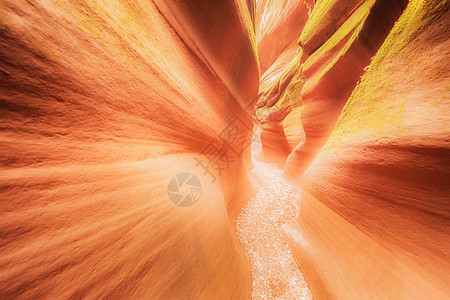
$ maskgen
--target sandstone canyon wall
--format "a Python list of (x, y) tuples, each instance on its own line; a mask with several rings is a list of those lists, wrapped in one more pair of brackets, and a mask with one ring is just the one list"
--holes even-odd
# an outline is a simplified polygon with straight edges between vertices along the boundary
[[(293, 46), (286, 50), (268, 71), (264, 75), (260, 82), (260, 89), (256, 106), (256, 117), (260, 125), (260, 135), (262, 146), (261, 160), (276, 162), (280, 167), (284, 166), (286, 159), (293, 149), (293, 144), (298, 144), (304, 137), (300, 121), (301, 103), (301, 93), (304, 82), (302, 78), (302, 69), (300, 63), (302, 53), (295, 43)], [(289, 56), (294, 55), (293, 59), (286, 65), (284, 63), (285, 59), (291, 57)], [(285, 70), (279, 75), (279, 69)]]
[[(319, 1), (315, 4), (306, 2), (302, 4), (312, 11), (296, 17), (308, 21), (298, 24), (297, 39), (287, 39), (282, 45), (290, 43), (267, 71), (261, 76), (259, 95), (257, 105), (257, 115), (261, 125), (261, 137), (263, 144), (263, 158), (273, 160), (283, 166), (286, 161), (285, 174), (290, 177), (299, 179), (319, 150), (325, 143), (332, 130), (343, 107), (371, 58), (376, 52), (407, 4), (407, 0), (401, 0), (392, 2), (384, 0), (373, 1)], [(258, 46), (262, 72), (264, 58), (272, 47), (261, 42)], [(284, 28), (286, 22), (273, 18), (274, 22), (280, 22), (276, 28)], [(284, 36), (280, 34), (278, 40)]]
[(285, 0), (281, 1), (265, 0), (261, 0), (256, 2), (255, 22), (256, 40), (261, 74), (265, 73), (292, 42), (297, 40), (303, 28), (314, 5), (314, 0)]
[[(232, 220), (245, 199), (247, 182), (242, 151), (248, 144), (251, 128), (250, 118), (244, 109), (255, 99), (258, 87), (258, 69), (252, 7), (245, 1), (120, 1), (7, 1), (0, 2), (0, 112), (1, 116), (0, 179), (0, 299), (82, 299), (246, 299), (251, 293), (249, 263), (234, 234)], [(169, 200), (167, 190), (171, 177), (184, 172), (194, 174), (202, 183), (202, 192), (198, 203), (190, 207), (178, 207)], [(225, 130), (234, 122), (240, 122), (240, 144), (224, 145)], [(211, 148), (220, 150), (220, 165), (206, 169)]]
[[(252, 288), (249, 260), (234, 234), (234, 218), (251, 195), (246, 172), (249, 167), (253, 119), (258, 120), (264, 160), (277, 163), (292, 182), (303, 186), (299, 215), (281, 231), (316, 299), (446, 299), (450, 297), (450, 258), (449, 159), (450, 155), (449, 42), (450, 15), (448, 0), (272, 0), (182, 1), (178, 0), (44, 1), (2, 0), (0, 7), (0, 299), (250, 299)], [(194, 189), (199, 199), (183, 198), (170, 185), (197, 178), (202, 187)]]
[(300, 118), (302, 81), (300, 64), (301, 52), (297, 43), (298, 38), (314, 6), (314, 1), (284, 1), (282, 6), (279, 1), (258, 1), (256, 13), (256, 37), (261, 74), (259, 92), (256, 107), (256, 117), (260, 125), (260, 135), (263, 149), (261, 159), (275, 162), (282, 167), (291, 151), (303, 138), (303, 133), (298, 131), (301, 127)]
[[(413, 0), (386, 39), (345, 106), (328, 141), (304, 174), (300, 213), (295, 224), (285, 227), (284, 233), (293, 248), (297, 260), (316, 298), (321, 299), (448, 299), (450, 295), (450, 283), (448, 275), (450, 270), (450, 230), (449, 189), (450, 125), (449, 114), (450, 110), (449, 87), (450, 46), (448, 33), (450, 16), (448, 1)], [(316, 40), (312, 38), (305, 38), (305, 45)]]
[(375, 1), (318, 1), (299, 39), (303, 51), (302, 62), (302, 75), (305, 79), (301, 94), (302, 109), (301, 114), (301, 121), (305, 135), (303, 139), (288, 157), (285, 168), (285, 174), (294, 178), (300, 178), (314, 157), (327, 140), (340, 114), (343, 107), (371, 58), (377, 51), (408, 2), (404, 0), (393, 1), (383, 0)]

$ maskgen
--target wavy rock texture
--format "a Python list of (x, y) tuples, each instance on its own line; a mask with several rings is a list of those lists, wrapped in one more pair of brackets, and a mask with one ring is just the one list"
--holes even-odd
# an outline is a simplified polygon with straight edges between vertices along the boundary
[(257, 1), (256, 8), (255, 22), (256, 32), (256, 40), (260, 65), (261, 74), (265, 73), (292, 42), (297, 40), (302, 31), (303, 27), (308, 19), (308, 15), (313, 7), (315, 1), (311, 0), (282, 0), (280, 1), (266, 0)]
[[(234, 234), (232, 221), (246, 197), (245, 161), (241, 153), (251, 135), (250, 119), (244, 109), (255, 98), (258, 88), (258, 70), (252, 15), (245, 1), (131, 1), (7, 1), (0, 2), (0, 93), (1, 97), (0, 254), (0, 299), (32, 299), (36, 298), (61, 299), (245, 299), (251, 295), (250, 265)], [(200, 179), (203, 190), (198, 203), (188, 208), (177, 207), (168, 199), (167, 188), (170, 179), (180, 172), (190, 172)], [(212, 167), (207, 172), (194, 159), (201, 158), (207, 161), (201, 153), (210, 142), (221, 149), (221, 173)], [(224, 129), (237, 118), (240, 124), (239, 144), (223, 145)]]
[(304, 175), (303, 192), (300, 214), (295, 225), (285, 230), (285, 235), (291, 243), (298, 262), (317, 299), (448, 299), (450, 295), (450, 253), (448, 249), (450, 242), (450, 211), (448, 203), (450, 192), (448, 187), (450, 147), (449, 92), (450, 42), (448, 36), (450, 15), (448, 1), (413, 0), (388, 37), (348, 101), (328, 142)]
[[(303, 83), (301, 76), (300, 60), (303, 55), (296, 45), (289, 48), (264, 75), (260, 84), (260, 89), (256, 106), (256, 116), (260, 125), (260, 135), (262, 146), (262, 159), (278, 163), (280, 167), (284, 166), (287, 157), (292, 151), (289, 140), (297, 139), (295, 135), (301, 127), (299, 120), (298, 109), (301, 109), (301, 94)], [(285, 68), (283, 73), (278, 74), (280, 69), (285, 65), (285, 59), (290, 57), (292, 54), (295, 55)], [(288, 140), (286, 133), (286, 128), (290, 126), (294, 127), (294, 136), (290, 135)], [(289, 125), (285, 120), (291, 116)], [(292, 117), (293, 115), (298, 118)]]
[[(302, 205), (295, 223), (283, 227), (283, 233), (316, 299), (450, 299), (450, 219), (448, 178), (450, 150), (449, 89), (450, 44), (448, 34), (450, 16), (448, 0), (320, 0), (260, 0), (188, 1), (174, 0), (48, 1), (2, 0), (0, 10), (0, 299), (250, 299), (252, 284), (248, 257), (234, 234), (234, 218), (251, 193), (246, 172), (249, 166), (253, 114), (259, 121), (263, 158), (285, 167), (284, 173), (298, 184), (304, 173)], [(168, 184), (175, 175), (187, 172), (198, 177), (202, 187), (199, 202), (187, 207), (176, 206), (169, 198)]]
[(297, 43), (298, 38), (305, 24), (314, 5), (314, 1), (284, 1), (281, 6), (279, 1), (258, 1), (256, 9), (256, 36), (261, 75), (259, 93), (256, 108), (256, 115), (260, 125), (260, 135), (263, 147), (261, 159), (268, 161), (275, 161), (280, 167), (284, 166), (287, 157), (293, 149), (303, 138), (300, 119), (302, 82), (300, 64), (301, 52)]
[(364, 71), (365, 66), (369, 65), (370, 59), (380, 47), (395, 22), (406, 6), (407, 0), (388, 1), (384, 0), (356, 1), (333, 0), (329, 1), (318, 1), (300, 37), (299, 41), (304, 53), (302, 57), (302, 75), (305, 81), (301, 95), (302, 108), (301, 117), (305, 137), (288, 157), (285, 168), (285, 174), (290, 177), (300, 178), (317, 153), (324, 145), (334, 127), (343, 107)]

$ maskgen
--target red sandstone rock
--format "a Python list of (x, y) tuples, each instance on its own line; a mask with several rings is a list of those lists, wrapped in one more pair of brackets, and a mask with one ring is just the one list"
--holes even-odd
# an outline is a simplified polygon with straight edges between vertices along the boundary
[(260, 73), (262, 76), (277, 59), (287, 48), (294, 40), (296, 42), (308, 18), (308, 14), (314, 6), (314, 0), (297, 0), (279, 1), (265, 0), (257, 1), (256, 12), (256, 39), (261, 72)]
[(448, 187), (450, 145), (448, 141), (450, 124), (449, 118), (450, 106), (448, 91), (450, 58), (448, 30), (450, 18), (447, 1), (427, 1), (413, 0), (392, 31), (347, 103), (330, 138), (305, 174), (300, 214), (295, 225), (286, 229), (285, 234), (292, 246), (298, 262), (317, 299), (446, 299), (450, 297), (450, 254), (448, 248), (450, 241), (450, 210), (448, 202), (450, 195)]
[[(258, 69), (251, 16), (245, 1), (157, 1), (102, 1), (98, 2), (68, 1), (2, 1), (0, 5), (0, 79), (1, 109), (0, 242), (0, 299), (37, 299), (97, 298), (118, 299), (243, 299), (251, 294), (249, 263), (233, 232), (233, 219), (246, 197), (245, 163), (241, 154), (236, 155), (220, 138), (223, 131), (238, 116), (243, 125), (252, 126), (244, 108), (254, 100), (258, 87)], [(169, 200), (167, 190), (170, 179), (180, 171), (195, 174), (201, 181), (203, 190), (198, 203), (188, 208), (178, 207)], [(211, 141), (224, 150), (230, 161), (215, 182), (194, 161)], [(244, 133), (243, 142), (249, 141), (251, 129)], [(233, 149), (241, 151), (245, 143)]]
[[(300, 38), (305, 54), (302, 58), (302, 73), (305, 79), (301, 97), (302, 107), (301, 120), (305, 134), (305, 138), (293, 151), (288, 157), (285, 168), (285, 174), (290, 177), (299, 179), (320, 149), (326, 142), (347, 100), (364, 71), (364, 67), (370, 63), (370, 59), (378, 49), (408, 2), (404, 0), (392, 2), (385, 0), (361, 2), (355, 1), (326, 1), (316, 6)], [(348, 16), (347, 20), (342, 20), (342, 16)], [(327, 33), (322, 37), (323, 32)], [(324, 42), (319, 45), (320, 41)]]
[[(301, 106), (301, 93), (303, 82), (301, 75), (300, 61), (302, 53), (298, 51), (298, 47), (293, 47), (297, 52), (292, 60), (286, 67), (283, 73), (279, 74), (278, 69), (284, 65), (283, 60), (290, 57), (291, 50), (281, 56), (274, 66), (266, 72), (260, 84), (260, 90), (256, 107), (256, 113), (260, 126), (260, 134), (262, 146), (262, 159), (275, 162), (283, 167), (287, 157), (292, 150), (285, 133), (285, 125), (284, 121), (291, 112)], [(295, 129), (298, 130), (298, 125)]]
[[(264, 97), (260, 100), (264, 103), (276, 103), (270, 108), (261, 107), (261, 112), (257, 111), (257, 115), (267, 116), (266, 109), (275, 110), (278, 108), (282, 108), (281, 103), (290, 104), (289, 113), (278, 123), (282, 123), (283, 129), (283, 135), (285, 136), (290, 149), (289, 152), (300, 143), (304, 136), (300, 119), (301, 107), (301, 93), (302, 87), (299, 83), (298, 79), (302, 79), (300, 69), (293, 69), (291, 65), (289, 72), (287, 69), (291, 63), (293, 65), (297, 63), (293, 61), (300, 50), (295, 39), (263, 75), (260, 80), (259, 98)], [(281, 90), (271, 96), (272, 100), (267, 101), (269, 92), (279, 86), (283, 86), (285, 90)], [(297, 81), (292, 82), (297, 84), (290, 84), (290, 82), (279, 82), (287, 80), (292, 81), (294, 77)], [(281, 100), (288, 94), (290, 95), (288, 101)], [(290, 74), (295, 71), (297, 74)]]
[[(106, 1), (96, 4), (76, 1), (31, 2), (6, 0), (0, 4), (0, 110), (1, 114), (0, 181), (0, 298), (217, 299), (247, 299), (251, 294), (249, 263), (233, 232), (233, 219), (248, 196), (246, 169), (250, 164), (248, 144), (252, 125), (245, 108), (251, 111), (258, 89), (257, 47), (262, 72), (256, 114), (260, 122), (262, 145), (270, 159), (282, 164), (290, 150), (298, 144), (287, 165), (286, 173), (298, 178), (328, 140), (305, 174), (301, 207), (296, 223), (283, 229), (316, 299), (449, 299), (450, 220), (448, 183), (449, 143), (449, 11), (447, 1), (412, 0), (407, 12), (385, 41), (387, 35), (407, 1), (319, 0), (303, 31), (308, 9), (304, 1), (257, 1), (205, 1)], [(182, 172), (193, 173), (202, 183), (201, 199), (191, 207), (178, 207), (169, 200), (167, 188), (173, 176)], [(204, 170), (195, 158), (205, 163), (217, 147), (221, 152), (221, 177), (213, 167)], [(384, 40), (384, 45), (355, 90), (361, 75)], [(224, 137), (237, 141), (225, 146)], [(232, 125), (244, 133), (238, 137)]]

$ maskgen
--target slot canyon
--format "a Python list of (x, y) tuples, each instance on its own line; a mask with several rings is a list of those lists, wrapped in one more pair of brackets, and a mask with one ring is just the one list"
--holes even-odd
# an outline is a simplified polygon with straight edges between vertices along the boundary
[(446, 0), (86, 0), (0, 0), (0, 299), (357, 299), (450, 299), (450, 2)]

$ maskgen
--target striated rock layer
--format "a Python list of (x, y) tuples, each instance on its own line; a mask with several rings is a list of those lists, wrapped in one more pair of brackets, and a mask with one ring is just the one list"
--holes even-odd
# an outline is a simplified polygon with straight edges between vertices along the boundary
[[(250, 265), (233, 232), (232, 220), (244, 202), (247, 184), (243, 152), (250, 142), (251, 122), (245, 109), (256, 96), (258, 87), (258, 67), (251, 11), (244, 0), (214, 2), (165, 0), (145, 1), (5, 1), (0, 2), (0, 111), (1, 119), (0, 144), (0, 299), (69, 299), (245, 299), (251, 296)], [(169, 200), (167, 188), (172, 177), (183, 172), (194, 174), (202, 184), (200, 199), (194, 206), (180, 208)]]
[(449, 89), (450, 45), (448, 34), (450, 15), (448, 1), (432, 0), (413, 0), (388, 37), (348, 101), (330, 138), (304, 175), (302, 203), (296, 224), (285, 230), (285, 235), (289, 240), (296, 258), (316, 298), (321, 299), (448, 299), (450, 295), (450, 253), (448, 247), (450, 243), (450, 192), (448, 187), (450, 147), (449, 117), (450, 109)]
[(261, 75), (265, 73), (285, 50), (287, 49), (292, 42), (297, 41), (298, 37), (301, 33), (304, 26), (313, 7), (315, 1), (311, 0), (286, 0), (282, 1), (264, 0), (257, 1), (256, 9), (255, 22), (256, 40), (260, 65)]
[(281, 6), (279, 1), (259, 1), (257, 5), (256, 24), (256, 37), (261, 74), (259, 93), (256, 108), (256, 115), (260, 125), (260, 132), (263, 148), (261, 160), (276, 162), (280, 167), (284, 166), (286, 159), (293, 149), (303, 138), (300, 120), (302, 80), (300, 64), (301, 52), (296, 41), (303, 28), (314, 5), (314, 1), (285, 1)]
[[(292, 148), (289, 142), (293, 140), (300, 141), (303, 137), (297, 138), (299, 129), (302, 126), (298, 119), (296, 121), (288, 123), (288, 116), (291, 116), (290, 120), (295, 120), (295, 117), (299, 118), (299, 109), (301, 109), (301, 94), (303, 83), (301, 76), (300, 60), (302, 56), (302, 52), (298, 48), (293, 46), (285, 52), (265, 74), (260, 83), (260, 89), (256, 106), (256, 116), (260, 125), (260, 134), (262, 145), (262, 159), (278, 163), (280, 167), (284, 166), (287, 157), (291, 152)], [(280, 67), (283, 66), (285, 58), (289, 58), (294, 49), (295, 56), (287, 65), (285, 69), (281, 74), (277, 74)], [(290, 124), (294, 129), (292, 134), (286, 134)]]
[(353, 0), (332, 0), (328, 1), (318, 1), (299, 39), (303, 52), (301, 67), (305, 82), (302, 89), (301, 98), (302, 107), (301, 120), (305, 135), (303, 139), (288, 157), (285, 168), (285, 175), (295, 178), (300, 178), (319, 150), (326, 142), (348, 98), (355, 87), (366, 66), (370, 64), (370, 59), (380, 47), (395, 22), (406, 6), (408, 0), (398, 0), (394, 1), (384, 0), (359, 1)]

